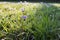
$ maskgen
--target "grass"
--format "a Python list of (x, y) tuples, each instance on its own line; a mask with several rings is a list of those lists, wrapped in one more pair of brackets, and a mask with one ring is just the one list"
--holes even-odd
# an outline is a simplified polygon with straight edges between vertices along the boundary
[(44, 4), (36, 3), (1, 3), (0, 6), (0, 39), (3, 40), (1, 39), (10, 40), (56, 40), (54, 39), (59, 40), (59, 32), (60, 30), (58, 30), (60, 27), (59, 22), (60, 24), (59, 20), (60, 21), (59, 19), (60, 15), (60, 7), (54, 6), (55, 5), (51, 5), (47, 6), (49, 5), (42, 3)]

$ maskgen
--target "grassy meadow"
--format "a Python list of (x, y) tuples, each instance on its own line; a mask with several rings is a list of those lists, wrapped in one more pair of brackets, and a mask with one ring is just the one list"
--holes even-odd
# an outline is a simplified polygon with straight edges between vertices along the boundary
[(60, 40), (60, 4), (58, 3), (32, 3), (26, 2), (28, 3), (24, 2), (26, 3), (22, 2), (24, 3), (21, 2), (15, 3), (10, 2), (12, 3), (8, 2), (0, 2), (0, 40)]

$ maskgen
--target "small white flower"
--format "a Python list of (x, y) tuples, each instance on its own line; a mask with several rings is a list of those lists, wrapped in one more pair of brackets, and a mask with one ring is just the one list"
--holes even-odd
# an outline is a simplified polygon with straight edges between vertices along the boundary
[(26, 10), (23, 8), (19, 9), (23, 12)]
[(19, 2), (22, 3), (22, 1)]
[(24, 3), (27, 3), (27, 1), (24, 1)]
[(24, 3), (27, 3), (27, 1), (24, 1)]
[(6, 39), (2, 39), (0, 40), (4, 40)]

